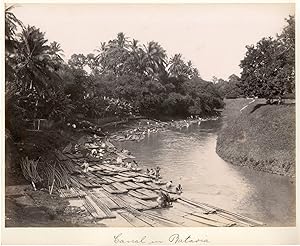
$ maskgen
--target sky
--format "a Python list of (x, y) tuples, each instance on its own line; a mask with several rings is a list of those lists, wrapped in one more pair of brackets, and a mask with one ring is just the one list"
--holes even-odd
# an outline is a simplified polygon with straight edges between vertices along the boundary
[(73, 54), (83, 54), (94, 53), (101, 43), (115, 38), (118, 32), (124, 32), (130, 39), (134, 38), (145, 44), (153, 40), (159, 42), (167, 52), (169, 58), (177, 53), (181, 53), (186, 61), (190, 60), (199, 71), (202, 78), (208, 80), (214, 77), (226, 79), (233, 73), (240, 75), (240, 61), (245, 56), (246, 50), (245, 46), (256, 43), (263, 37), (274, 36), (282, 30), (286, 23), (284, 19), (295, 12), (294, 4), (273, 4), (180, 4), (156, 5), (142, 4), (138, 5), (126, 4), (33, 4), (26, 4), (18, 5), (13, 11), (18, 19), (24, 23), (38, 27), (46, 34), (46, 38), (50, 41), (56, 41), (61, 44), (66, 60)]

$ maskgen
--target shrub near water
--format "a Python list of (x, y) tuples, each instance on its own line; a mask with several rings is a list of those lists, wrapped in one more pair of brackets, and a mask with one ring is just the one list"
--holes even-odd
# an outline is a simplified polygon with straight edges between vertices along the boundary
[[(217, 145), (217, 153), (224, 159), (234, 164), (238, 165), (247, 166), (259, 170), (287, 176), (295, 176), (295, 104), (273, 105), (267, 105), (262, 101), (257, 101), (251, 104), (241, 112), (239, 110), (241, 106), (247, 104), (246, 99), (242, 100), (227, 100), (227, 108), (224, 113), (227, 118), (225, 118), (225, 125), (218, 138)], [(234, 105), (240, 105), (235, 108)]]

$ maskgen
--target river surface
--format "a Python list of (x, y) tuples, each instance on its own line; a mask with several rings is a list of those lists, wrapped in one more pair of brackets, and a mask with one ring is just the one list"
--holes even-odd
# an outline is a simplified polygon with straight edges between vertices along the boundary
[(140, 164), (143, 169), (159, 166), (161, 169), (161, 174), (164, 180), (172, 180), (174, 184), (180, 183), (183, 187), (183, 196), (198, 202), (203, 202), (262, 221), (268, 226), (295, 226), (296, 200), (296, 192), (295, 184), (291, 182), (290, 178), (253, 170), (246, 167), (235, 166), (222, 160), (215, 152), (216, 146), (217, 134), (222, 126), (222, 119), (217, 120), (202, 122), (180, 130), (169, 130), (165, 132), (151, 133), (145, 139), (140, 142), (119, 142), (117, 146), (130, 150)]

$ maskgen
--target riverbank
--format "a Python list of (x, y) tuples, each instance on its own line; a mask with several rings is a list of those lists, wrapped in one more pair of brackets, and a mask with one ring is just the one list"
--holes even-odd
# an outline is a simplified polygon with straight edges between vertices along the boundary
[(254, 101), (251, 99), (232, 99), (226, 101), (226, 105), (223, 114), (224, 125), (218, 136), (216, 151), (221, 158), (235, 165), (244, 166), (258, 170), (291, 177), (295, 178), (295, 132), (296, 128), (295, 123), (295, 104), (292, 102), (287, 102), (282, 105), (267, 105), (264, 100), (259, 99)]

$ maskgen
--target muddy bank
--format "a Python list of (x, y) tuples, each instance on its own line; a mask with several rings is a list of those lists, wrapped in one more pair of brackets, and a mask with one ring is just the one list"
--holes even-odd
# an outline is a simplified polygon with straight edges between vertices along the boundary
[(218, 136), (216, 151), (221, 158), (235, 165), (246, 166), (257, 170), (291, 177), (295, 177), (295, 103), (288, 103), (281, 105), (267, 105), (264, 100), (257, 100), (249, 104), (253, 100), (243, 99), (233, 99), (226, 102), (226, 107), (223, 113), (224, 125)]

